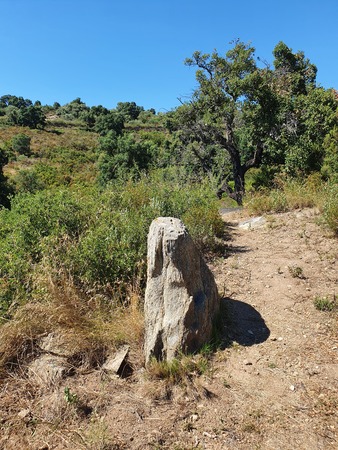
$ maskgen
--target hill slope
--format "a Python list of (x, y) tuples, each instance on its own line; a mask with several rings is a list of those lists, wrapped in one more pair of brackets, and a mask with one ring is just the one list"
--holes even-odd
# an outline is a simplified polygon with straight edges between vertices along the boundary
[[(187, 380), (174, 387), (164, 380), (148, 380), (142, 368), (137, 369), (132, 377), (109, 379), (100, 368), (87, 373), (78, 372), (52, 386), (44, 386), (24, 375), (9, 380), (2, 386), (0, 403), (1, 419), (0, 448), (7, 449), (194, 449), (332, 449), (337, 447), (337, 415), (338, 397), (335, 377), (338, 349), (335, 311), (325, 312), (315, 308), (313, 301), (316, 296), (333, 298), (337, 283), (336, 260), (338, 252), (337, 241), (325, 235), (316, 223), (316, 212), (312, 210), (299, 210), (295, 212), (269, 216), (264, 226), (247, 230), (238, 228), (237, 223), (245, 218), (243, 213), (232, 213), (223, 218), (228, 222), (231, 232), (227, 258), (218, 260), (211, 266), (228, 309), (225, 331), (229, 345), (211, 356), (209, 371), (199, 377), (191, 373)], [(65, 401), (65, 388), (76, 394), (77, 408), (70, 397)]]

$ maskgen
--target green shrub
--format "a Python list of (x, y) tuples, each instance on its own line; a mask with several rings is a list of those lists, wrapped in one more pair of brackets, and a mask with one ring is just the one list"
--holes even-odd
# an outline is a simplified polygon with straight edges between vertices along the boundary
[(336, 235), (338, 235), (338, 184), (334, 183), (333, 184), (329, 184), (325, 187), (324, 192), (324, 201), (321, 208), (322, 212), (323, 221), (326, 226)]
[(317, 296), (314, 300), (314, 305), (318, 310), (323, 311), (333, 311), (337, 309), (338, 308), (338, 304), (337, 300), (335, 296), (334, 295), (332, 300), (331, 300), (327, 297), (321, 297)]
[(209, 369), (209, 362), (205, 355), (200, 354), (190, 355), (184, 355), (182, 354), (170, 361), (157, 361), (156, 359), (152, 359), (149, 363), (147, 370), (148, 376), (152, 379), (160, 379), (165, 380), (169, 383), (173, 384), (177, 384), (181, 383), (185, 384), (188, 380), (203, 374)]
[(141, 288), (145, 286), (146, 272), (146, 253), (147, 236), (150, 224), (154, 218), (161, 216), (170, 216), (182, 218), (198, 246), (204, 250), (212, 250), (220, 246), (217, 237), (222, 237), (224, 225), (218, 215), (218, 205), (213, 193), (206, 183), (183, 185), (168, 174), (156, 172), (153, 176), (143, 177), (137, 182), (119, 180), (102, 191), (92, 188), (81, 187), (77, 189), (64, 188), (60, 189), (56, 187), (34, 193), (22, 193), (15, 197), (10, 211), (0, 211), (0, 307), (2, 316), (15, 309), (17, 305), (31, 298), (43, 298), (46, 278), (64, 273), (71, 278), (79, 289), (86, 295), (104, 294), (107, 298), (116, 296), (124, 301), (127, 292), (136, 282)]
[(19, 154), (20, 155), (24, 155), (29, 156), (31, 155), (31, 151), (30, 147), (31, 139), (30, 137), (22, 133), (13, 136), (11, 143), (13, 150)]
[(277, 213), (286, 211), (288, 208), (286, 195), (284, 191), (280, 189), (276, 189), (269, 191), (263, 191), (253, 194), (248, 195), (245, 200), (245, 206), (253, 213), (257, 214), (261, 214), (269, 212), (273, 212)]

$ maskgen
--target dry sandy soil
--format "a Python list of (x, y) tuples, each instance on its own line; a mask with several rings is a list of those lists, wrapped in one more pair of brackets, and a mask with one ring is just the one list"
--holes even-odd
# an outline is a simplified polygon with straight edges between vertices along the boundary
[[(228, 222), (231, 237), (226, 258), (219, 258), (211, 264), (226, 308), (225, 335), (228, 345), (211, 356), (209, 368), (203, 376), (192, 376), (185, 382), (173, 387), (165, 381), (149, 381), (139, 363), (131, 377), (110, 379), (100, 370), (93, 370), (88, 373), (78, 373), (50, 387), (37, 385), (27, 379), (13, 378), (1, 387), (0, 449), (140, 449), (266, 449), (277, 450), (300, 449), (309, 450), (338, 448), (337, 393), (337, 357), (338, 353), (336, 312), (318, 311), (313, 304), (316, 296), (333, 298), (337, 288), (337, 241), (325, 233), (317, 223), (316, 211), (303, 210), (268, 217), (264, 226), (246, 230), (238, 227), (238, 222), (245, 220), (245, 212), (228, 214), (223, 219)], [(77, 394), (78, 402), (64, 402), (64, 387)]]

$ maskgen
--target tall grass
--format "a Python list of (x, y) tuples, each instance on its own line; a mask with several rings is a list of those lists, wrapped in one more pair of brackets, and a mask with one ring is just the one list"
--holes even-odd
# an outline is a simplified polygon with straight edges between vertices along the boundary
[(323, 183), (320, 179), (319, 175), (316, 174), (305, 180), (290, 180), (282, 182), (275, 189), (258, 191), (254, 193), (248, 194), (245, 200), (245, 206), (252, 214), (276, 213), (289, 211), (294, 209), (310, 207), (317, 207), (321, 214), (321, 221), (324, 226), (336, 235), (338, 235), (338, 184), (330, 182)]
[(322, 201), (320, 207), (322, 214), (322, 219), (324, 224), (338, 237), (338, 184), (329, 184), (324, 187), (323, 192)]
[(128, 293), (130, 301), (128, 305), (109, 304), (99, 296), (93, 297), (89, 301), (86, 297), (65, 274), (60, 273), (57, 281), (46, 274), (40, 274), (40, 282), (44, 287), (44, 301), (32, 301), (18, 308), (11, 320), (1, 326), (0, 353), (0, 378), (8, 372), (20, 370), (22, 364), (37, 356), (41, 350), (38, 345), (40, 339), (50, 333), (56, 333), (62, 336), (62, 348), (71, 349), (69, 362), (78, 366), (94, 367), (101, 363), (107, 357), (107, 351), (126, 343), (135, 347), (141, 347), (143, 332), (143, 315), (140, 305), (140, 292), (131, 286)]

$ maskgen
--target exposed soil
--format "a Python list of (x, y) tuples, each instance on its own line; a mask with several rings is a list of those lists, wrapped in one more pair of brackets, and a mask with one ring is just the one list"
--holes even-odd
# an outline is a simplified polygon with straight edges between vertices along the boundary
[[(243, 212), (232, 212), (223, 217), (229, 223), (231, 238), (227, 257), (214, 261), (211, 267), (215, 275), (226, 306), (225, 337), (228, 345), (211, 356), (210, 370), (198, 378), (193, 375), (181, 385), (172, 387), (165, 381), (151, 381), (146, 379), (144, 371), (139, 363), (134, 363), (137, 369), (131, 377), (110, 379), (100, 370), (93, 370), (89, 373), (78, 373), (51, 387), (37, 385), (23, 377), (16, 376), (1, 387), (0, 412), (0, 449), (7, 449), (195, 449), (266, 449), (277, 450), (300, 449), (309, 450), (338, 448), (337, 430), (338, 426), (337, 359), (338, 352), (336, 312), (318, 311), (313, 304), (316, 296), (333, 298), (337, 288), (337, 241), (328, 235), (316, 223), (317, 217), (314, 209), (268, 216), (266, 225), (246, 230), (238, 228), (237, 223), (245, 219)], [(77, 395), (76, 402), (64, 399), (65, 386)]]

